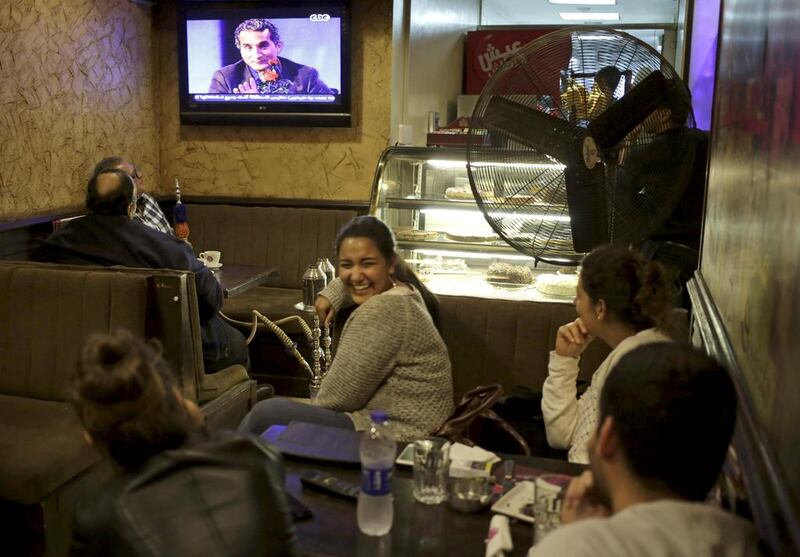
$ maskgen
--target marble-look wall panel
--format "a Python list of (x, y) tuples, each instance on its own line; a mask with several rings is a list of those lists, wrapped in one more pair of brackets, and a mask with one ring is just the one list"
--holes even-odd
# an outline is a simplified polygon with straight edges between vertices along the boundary
[(797, 367), (800, 357), (800, 186), (800, 73), (800, 6), (787, 2), (766, 3), (759, 0), (733, 0), (724, 3), (720, 44), (701, 271), (719, 311), (746, 382), (746, 396), (751, 400), (759, 427), (789, 485), (780, 487), (788, 489), (796, 506), (800, 501), (800, 412), (800, 374)]
[(160, 180), (162, 188), (170, 187), (176, 177), (180, 178), (184, 194), (192, 195), (360, 200), (368, 199), (372, 180), (379, 156), (389, 140), (391, 80), (391, 0), (352, 0), (352, 84), (353, 126), (349, 128), (290, 128), (226, 126), (180, 126), (177, 82), (176, 15), (174, 6), (164, 5), (156, 18), (159, 40), (159, 70)]
[(0, 221), (82, 207), (89, 173), (97, 160), (110, 154), (119, 153), (136, 161), (145, 175), (155, 176), (158, 160), (153, 81), (152, 31), (150, 9), (122, 0), (3, 0), (0, 4), (0, 164)]

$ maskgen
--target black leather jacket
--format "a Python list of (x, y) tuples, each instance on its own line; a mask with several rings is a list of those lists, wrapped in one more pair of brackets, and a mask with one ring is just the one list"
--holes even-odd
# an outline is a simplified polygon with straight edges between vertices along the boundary
[(76, 510), (71, 556), (156, 556), (175, 557), (209, 555), (224, 557), (241, 556), (295, 556), (295, 536), (284, 488), (282, 458), (277, 450), (252, 437), (227, 432), (223, 437), (191, 444), (183, 448), (164, 452), (150, 459), (137, 471), (123, 473), (98, 493), (92, 494)]

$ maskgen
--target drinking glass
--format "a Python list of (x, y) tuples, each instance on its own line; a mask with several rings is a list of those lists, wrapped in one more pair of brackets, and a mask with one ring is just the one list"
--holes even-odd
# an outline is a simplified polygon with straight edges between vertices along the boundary
[(534, 481), (534, 502), (533, 506), (534, 530), (533, 543), (535, 544), (560, 525), (560, 514), (563, 495), (570, 478), (559, 474), (542, 474)]
[(449, 470), (449, 453), (450, 443), (446, 439), (437, 437), (428, 437), (414, 441), (414, 462), (413, 471), (414, 483), (413, 494), (416, 500), (425, 504), (439, 504), (447, 499), (447, 481)]

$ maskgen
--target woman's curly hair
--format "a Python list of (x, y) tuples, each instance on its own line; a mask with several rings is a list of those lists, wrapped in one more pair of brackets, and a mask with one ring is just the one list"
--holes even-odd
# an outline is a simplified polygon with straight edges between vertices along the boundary
[(656, 262), (646, 262), (639, 253), (623, 246), (605, 245), (596, 248), (583, 259), (580, 278), (583, 289), (595, 303), (604, 299), (608, 313), (616, 319), (632, 326), (638, 331), (653, 327), (667, 328), (668, 315), (672, 307), (675, 294), (672, 277), (663, 266)]

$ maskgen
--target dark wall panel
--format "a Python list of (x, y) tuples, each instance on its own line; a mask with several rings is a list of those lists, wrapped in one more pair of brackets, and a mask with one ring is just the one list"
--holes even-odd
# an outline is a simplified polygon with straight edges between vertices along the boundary
[(795, 508), (800, 508), (800, 395), (800, 173), (800, 4), (791, 0), (734, 0), (724, 2), (710, 163), (708, 196), (701, 270), (719, 312), (742, 372), (742, 381), (752, 406), (755, 422)]

